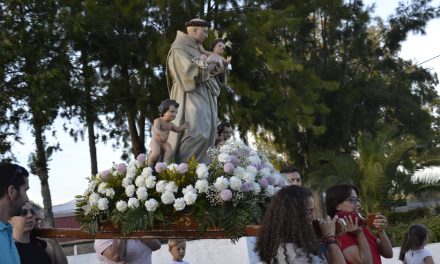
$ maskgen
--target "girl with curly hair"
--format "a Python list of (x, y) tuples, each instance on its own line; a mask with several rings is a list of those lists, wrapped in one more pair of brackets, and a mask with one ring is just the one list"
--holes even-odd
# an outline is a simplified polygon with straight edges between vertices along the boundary
[[(273, 197), (270, 205), (267, 209), (261, 224), (260, 234), (257, 239), (255, 250), (258, 254), (263, 262), (268, 264), (275, 263), (327, 263), (326, 259), (320, 249), (320, 245), (314, 231), (312, 223), (314, 219), (314, 200), (311, 193), (308, 189), (298, 186), (291, 185), (283, 188)], [(328, 215), (325, 220), (318, 220), (319, 225), (323, 240), (323, 245), (326, 249), (329, 263), (344, 263), (344, 259), (335, 238), (335, 225), (337, 218), (336, 216), (332, 221)]]

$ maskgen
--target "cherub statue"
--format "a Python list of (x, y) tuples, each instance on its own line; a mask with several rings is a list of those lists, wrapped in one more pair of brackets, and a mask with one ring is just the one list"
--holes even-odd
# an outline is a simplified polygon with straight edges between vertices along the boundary
[(200, 48), (203, 54), (200, 57), (201, 60), (204, 61), (209, 64), (215, 63), (219, 63), (223, 65), (226, 69), (231, 62), (231, 56), (227, 56), (226, 59), (221, 55), (223, 54), (225, 47), (225, 43), (223, 39), (219, 38), (218, 38), (211, 43), (210, 52), (203, 49), (203, 47)]
[(151, 152), (148, 159), (148, 166), (153, 167), (157, 161), (161, 153), (161, 150), (163, 150), (163, 162), (169, 163), (171, 157), (173, 153), (173, 149), (171, 145), (167, 142), (170, 131), (180, 133), (189, 128), (189, 123), (185, 122), (178, 127), (174, 125), (171, 121), (173, 121), (176, 117), (179, 105), (175, 100), (167, 99), (161, 102), (159, 109), (160, 117), (155, 119), (152, 127), (153, 135), (150, 144)]
[(211, 70), (210, 72), (216, 79), (220, 87), (224, 87), (229, 95), (233, 95), (234, 91), (227, 84), (227, 79), (229, 72), (228, 68), (231, 62), (231, 56), (227, 56), (226, 59), (222, 56), (226, 45), (223, 38), (217, 38), (212, 42), (210, 47), (210, 51), (206, 51), (200, 43), (199, 48), (202, 54), (201, 57), (194, 60), (198, 63), (205, 63), (211, 66)]

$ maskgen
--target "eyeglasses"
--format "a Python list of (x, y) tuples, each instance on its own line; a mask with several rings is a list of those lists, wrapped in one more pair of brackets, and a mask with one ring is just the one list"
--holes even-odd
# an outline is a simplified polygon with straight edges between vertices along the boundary
[(35, 217), (36, 213), (34, 209), (22, 209), (21, 214), (22, 217), (26, 217), (29, 213), (30, 212), (33, 217), (34, 215)]
[(359, 203), (361, 203), (361, 199), (356, 197), (349, 197), (351, 198), (347, 198), (346, 201), (348, 201), (354, 204)]

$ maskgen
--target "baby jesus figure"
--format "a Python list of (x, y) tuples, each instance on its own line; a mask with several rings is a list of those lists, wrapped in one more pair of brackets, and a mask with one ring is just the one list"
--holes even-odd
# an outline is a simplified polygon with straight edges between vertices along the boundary
[(217, 63), (221, 64), (225, 67), (227, 68), (231, 61), (231, 56), (227, 56), (227, 58), (222, 57), (225, 48), (225, 44), (223, 39), (215, 39), (212, 44), (210, 48), (211, 52), (204, 50), (202, 46), (201, 48), (202, 54), (200, 57), (201, 60), (206, 62), (208, 64)]
[(187, 122), (178, 127), (171, 123), (175, 118), (178, 110), (179, 104), (174, 100), (167, 99), (162, 101), (159, 108), (160, 117), (154, 120), (153, 127), (152, 129), (153, 133), (150, 145), (151, 152), (148, 159), (148, 166), (153, 167), (157, 161), (161, 153), (161, 149), (163, 152), (163, 161), (168, 164), (173, 153), (172, 147), (167, 141), (170, 130), (179, 134), (189, 127), (189, 123)]

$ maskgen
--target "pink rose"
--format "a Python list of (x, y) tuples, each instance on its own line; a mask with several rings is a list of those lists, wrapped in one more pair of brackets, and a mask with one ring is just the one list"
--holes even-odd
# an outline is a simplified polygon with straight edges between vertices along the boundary
[(235, 169), (235, 168), (234, 164), (227, 162), (229, 163), (225, 163), (224, 166), (224, 172), (229, 173), (233, 173)]
[(177, 170), (180, 174), (183, 174), (187, 172), (188, 170), (188, 165), (186, 163), (182, 163), (178, 165)]
[(268, 183), (272, 185), (274, 185), (275, 181), (275, 178), (273, 176), (269, 176), (267, 179)]
[(109, 178), (110, 172), (109, 170), (105, 170), (100, 173), (102, 180), (107, 181)]
[(235, 155), (231, 155), (230, 158), (230, 162), (235, 165), (237, 165), (238, 161), (238, 157)]
[(262, 169), (261, 164), (255, 163), (250, 164), (255, 167), (256, 169), (257, 167), (257, 171), (258, 170)]
[(158, 162), (157, 164), (156, 162), (155, 169), (157, 173), (160, 173), (166, 170), (167, 168), (167, 167), (166, 163), (162, 162)]
[(221, 191), (220, 196), (221, 200), (226, 201), (227, 201), (231, 200), (232, 196), (232, 194), (231, 190), (227, 189), (225, 189)]
[(263, 178), (259, 180), (259, 184), (262, 188), (266, 188), (267, 187), (269, 183), (267, 179), (265, 178)]
[(125, 173), (127, 170), (126, 164), (125, 163), (121, 163), (119, 164), (118, 164), (116, 168), (117, 172), (121, 173)]
[(138, 155), (136, 159), (140, 164), (144, 163), (146, 159), (146, 154), (142, 153)]
[(246, 182), (242, 184), (242, 190), (245, 192), (249, 192), (253, 190), (253, 184), (248, 182)]

